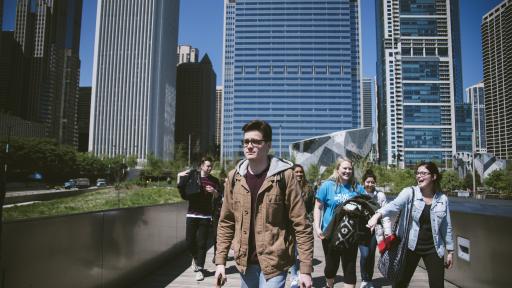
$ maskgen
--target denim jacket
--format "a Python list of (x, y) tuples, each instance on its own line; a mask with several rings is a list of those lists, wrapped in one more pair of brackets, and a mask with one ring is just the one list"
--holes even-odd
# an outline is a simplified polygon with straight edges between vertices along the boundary
[[(424, 208), (425, 204), (421, 193), (419, 187), (416, 186), (404, 188), (396, 198), (385, 206), (378, 210), (383, 216), (391, 216), (398, 213), (402, 209), (404, 210), (401, 214), (397, 232), (397, 236), (401, 237), (405, 228), (406, 217), (410, 208), (411, 194), (411, 188), (414, 191), (412, 217), (412, 223), (409, 235), (408, 248), (414, 251), (416, 247), (419, 230), (419, 219)], [(441, 192), (437, 192), (433, 198), (430, 213), (433, 239), (436, 250), (439, 257), (443, 257), (446, 250), (450, 251), (454, 250), (451, 221), (449, 208), (448, 197)]]

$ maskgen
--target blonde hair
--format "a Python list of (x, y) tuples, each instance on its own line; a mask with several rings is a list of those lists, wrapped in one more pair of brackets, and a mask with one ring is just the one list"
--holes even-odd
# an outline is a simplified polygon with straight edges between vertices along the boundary
[[(332, 175), (328, 178), (330, 179), (334, 181), (335, 181), (336, 185), (342, 185), (342, 179), (338, 172), (339, 168), (340, 167), (342, 163), (347, 162), (351, 165), (353, 170), (353, 162), (349, 159), (341, 157), (337, 159), (335, 168)], [(348, 179), (348, 183), (355, 191), (356, 184), (356, 180), (354, 175), (354, 171), (352, 171), (352, 174), (349, 180)]]

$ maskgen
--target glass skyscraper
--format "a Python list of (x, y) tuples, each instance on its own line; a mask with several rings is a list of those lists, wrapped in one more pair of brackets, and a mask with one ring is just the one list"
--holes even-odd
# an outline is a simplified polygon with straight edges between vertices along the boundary
[(349, 0), (312, 1), (298, 0), (225, 0), (224, 71), (224, 101), (223, 112), (222, 157), (231, 161), (241, 155), (242, 126), (247, 122), (254, 119), (267, 120), (273, 127), (273, 147), (275, 155), (288, 156), (288, 145), (293, 142), (337, 131), (361, 127), (361, 92), (359, 1)]
[(471, 103), (472, 107), (473, 126), (473, 130), (475, 133), (475, 152), (486, 153), (487, 151), (486, 145), (485, 124), (485, 104), (484, 99), (485, 95), (484, 82), (479, 83), (466, 88), (467, 101)]
[[(463, 137), (467, 136), (466, 126), (456, 127), (456, 114), (463, 118), (466, 113), (462, 110), (456, 109), (456, 104), (463, 108), (463, 99), (461, 66), (458, 0), (377, 0), (376, 11), (378, 62), (377, 74), (379, 121), (379, 140), (380, 162), (399, 166), (414, 165), (419, 161), (434, 161), (443, 162), (452, 157), (457, 150), (457, 135)], [(464, 147), (462, 141), (459, 146)]]

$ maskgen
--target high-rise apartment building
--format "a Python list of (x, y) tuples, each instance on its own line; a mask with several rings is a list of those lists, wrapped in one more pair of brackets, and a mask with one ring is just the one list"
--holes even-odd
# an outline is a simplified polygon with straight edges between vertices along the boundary
[(189, 45), (178, 45), (177, 50), (177, 63), (178, 65), (184, 63), (196, 63), (198, 62), (199, 54), (199, 49), (193, 47)]
[(26, 98), (25, 111), (22, 116), (29, 120), (44, 123), (47, 127), (47, 136), (55, 139), (62, 144), (68, 144), (76, 147), (78, 139), (76, 111), (80, 70), (79, 48), (82, 12), (82, 0), (65, 0), (61, 1), (39, 0), (19, 0), (17, 4), (16, 17), (16, 25), (14, 35), (29, 63), (25, 77), (26, 91), (21, 97)]
[(471, 103), (472, 111), (472, 120), (473, 130), (475, 134), (475, 152), (483, 153), (487, 152), (486, 144), (485, 127), (485, 105), (484, 101), (485, 97), (485, 91), (483, 82), (474, 85), (466, 88), (467, 101)]
[(206, 154), (215, 152), (215, 131), (216, 123), (215, 119), (216, 105), (215, 93), (216, 81), (216, 75), (213, 69), (212, 64), (207, 54), (206, 54), (199, 63), (183, 63), (177, 66), (176, 95), (176, 110), (175, 133), (175, 140), (176, 144), (181, 144), (186, 147), (190, 144), (192, 160), (195, 162)]
[(379, 140), (380, 162), (399, 166), (414, 165), (418, 162), (427, 160), (445, 163), (457, 150), (457, 137), (455, 120), (455, 104), (463, 102), (460, 50), (459, 15), (458, 0), (378, 0), (376, 7), (378, 67), (377, 74)]
[(216, 89), (216, 110), (215, 117), (216, 121), (215, 136), (215, 143), (217, 146), (221, 144), (221, 135), (222, 129), (221, 131), (222, 123), (222, 116), (223, 96), (223, 87), (221, 86), (217, 86)]
[(159, 158), (168, 159), (174, 157), (174, 130), (176, 91), (175, 87), (176, 71), (176, 55), (168, 51), (175, 51), (177, 44), (179, 5), (179, 0), (139, 0), (113, 1), (99, 0), (97, 6), (97, 20), (96, 27), (89, 141), (89, 149), (97, 155), (137, 155), (139, 160), (144, 161), (151, 152)]
[(512, 51), (511, 47), (512, 39), (512, 1), (505, 0), (489, 12), (483, 16), (481, 27), (484, 76), (485, 94), (485, 118), (487, 150), (498, 158), (512, 160)]
[(221, 158), (229, 160), (237, 159), (241, 154), (242, 127), (246, 122), (256, 119), (267, 120), (273, 126), (273, 151), (278, 155), (287, 156), (289, 144), (304, 139), (337, 131), (361, 127), (361, 107), (360, 30), (359, 1), (349, 0), (310, 1), (300, 0), (267, 1), (255, 0), (225, 0), (224, 44), (223, 67), (224, 95)]

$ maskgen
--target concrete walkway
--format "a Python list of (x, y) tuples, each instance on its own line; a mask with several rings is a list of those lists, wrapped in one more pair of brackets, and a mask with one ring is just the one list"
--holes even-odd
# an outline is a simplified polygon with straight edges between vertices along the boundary
[[(174, 287), (178, 288), (195, 287), (214, 287), (214, 280), (215, 266), (212, 262), (213, 254), (213, 247), (208, 250), (206, 261), (206, 267), (205, 280), (196, 282), (194, 273), (191, 267), (191, 258), (185, 251), (163, 267), (138, 283), (131, 288), (169, 288)], [(323, 274), (324, 264), (324, 257), (321, 245), (321, 241), (315, 237), (314, 263), (313, 282), (313, 287), (325, 287), (325, 282)], [(226, 266), (227, 276), (228, 280), (224, 287), (229, 288), (240, 287), (240, 277), (232, 259)], [(428, 282), (427, 271), (418, 266), (409, 287), (429, 287)], [(374, 287), (392, 287), (382, 279), (382, 276), (375, 265), (374, 282)], [(343, 273), (340, 265), (335, 287), (343, 287)], [(359, 261), (357, 261), (358, 265), (357, 270), (358, 278), (356, 287), (359, 287), (361, 281), (359, 269)], [(450, 283), (445, 281), (445, 287), (450, 288), (457, 287)], [(290, 277), (287, 278), (287, 287), (289, 287)], [(379, 256), (377, 251), (376, 260), (377, 263)]]

